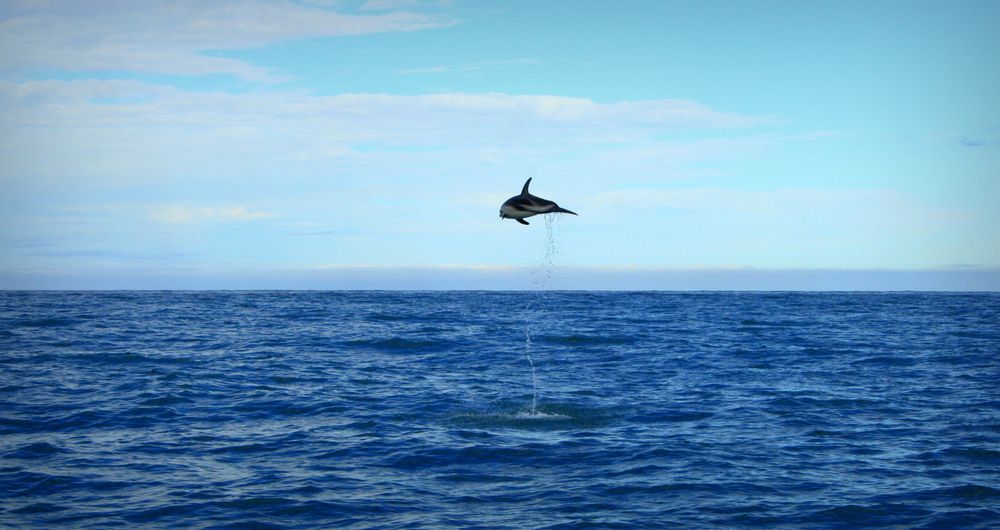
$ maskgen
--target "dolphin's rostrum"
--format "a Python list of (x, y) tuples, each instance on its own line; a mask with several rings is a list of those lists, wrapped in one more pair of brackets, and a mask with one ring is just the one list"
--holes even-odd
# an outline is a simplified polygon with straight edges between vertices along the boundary
[(577, 215), (575, 212), (559, 207), (556, 203), (530, 194), (529, 191), (529, 185), (532, 179), (530, 177), (524, 184), (521, 194), (513, 197), (504, 202), (500, 209), (500, 218), (511, 218), (522, 224), (526, 225), (530, 224), (524, 218), (540, 214), (555, 213), (565, 213)]

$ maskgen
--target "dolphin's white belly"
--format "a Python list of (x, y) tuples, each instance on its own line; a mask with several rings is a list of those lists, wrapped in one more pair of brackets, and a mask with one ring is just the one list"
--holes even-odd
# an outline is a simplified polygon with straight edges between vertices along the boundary
[(536, 215), (540, 212), (529, 211), (518, 209), (508, 205), (504, 205), (501, 209), (501, 213), (504, 217), (518, 219), (524, 218)]
[(522, 207), (537, 214), (546, 213), (550, 212), (553, 208), (553, 205), (541, 205), (529, 204)]

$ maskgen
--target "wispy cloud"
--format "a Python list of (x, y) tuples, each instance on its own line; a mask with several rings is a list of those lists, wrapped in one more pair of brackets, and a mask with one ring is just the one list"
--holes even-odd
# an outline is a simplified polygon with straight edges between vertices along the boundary
[(84, 121), (95, 118), (100, 125), (123, 121), (141, 124), (176, 124), (199, 125), (217, 124), (221, 117), (226, 127), (239, 124), (258, 125), (264, 120), (308, 120), (337, 124), (349, 122), (353, 129), (374, 122), (367, 130), (385, 125), (405, 125), (409, 129), (435, 129), (474, 124), (488, 118), (491, 129), (498, 124), (520, 125), (526, 120), (542, 126), (545, 122), (615, 127), (744, 127), (777, 122), (774, 116), (748, 115), (722, 111), (692, 100), (674, 99), (636, 100), (602, 103), (585, 98), (548, 95), (514, 95), (502, 93), (446, 93), (415, 96), (361, 93), (326, 96), (311, 96), (299, 93), (239, 94), (183, 91), (169, 87), (128, 80), (47, 80), (22, 82), (0, 81), (0, 102), (5, 110), (1, 117), (8, 122), (44, 120), (53, 125), (95, 123)]
[(0, 12), (0, 59), (0, 71), (45, 68), (79, 71), (99, 70), (191, 75), (228, 74), (255, 81), (275, 81), (283, 79), (279, 73), (238, 60), (207, 55), (207, 51), (249, 48), (290, 39), (419, 30), (454, 24), (453, 20), (442, 16), (400, 12), (361, 15), (343, 14), (327, 6), (289, 2), (272, 2), (259, 0), (203, 2), (194, 0), (165, 3), (99, 1), (82, 3), (68, 1), (42, 2), (15, 2)]
[(958, 138), (959, 143), (966, 147), (977, 147), (985, 145), (987, 142), (982, 139), (969, 137), (963, 135)]
[(522, 58), (523, 59), (515, 59), (484, 61), (463, 64), (439, 65), (420, 68), (404, 69), (399, 70), (398, 73), (402, 75), (427, 74), (450, 73), (468, 73), (499, 69), (521, 65), (538, 65), (542, 63), (539, 60)]
[(51, 258), (97, 258), (110, 259), (116, 262), (127, 261), (155, 261), (170, 260), (191, 257), (190, 254), (172, 252), (164, 253), (146, 253), (124, 252), (106, 249), (88, 249), (84, 250), (40, 250), (26, 253), (25, 256)]
[(409, 10), (421, 8), (434, 7), (444, 7), (452, 5), (452, 0), (368, 0), (359, 8), (363, 11)]
[(180, 206), (159, 206), (151, 209), (150, 215), (153, 220), (164, 223), (172, 224), (210, 222), (242, 222), (273, 218), (277, 216), (275, 212), (261, 211), (252, 211), (242, 207), (202, 207)]
[[(603, 103), (584, 98), (543, 95), (514, 95), (499, 93), (451, 93), (408, 96), (381, 94), (351, 94), (320, 96), (289, 92), (236, 94), (181, 91), (175, 88), (128, 80), (0, 81), (0, 155), (10, 168), (0, 179), (64, 179), (66, 175), (120, 183), (214, 172), (233, 175), (272, 172), (286, 174), (293, 170), (316, 172), (316, 164), (352, 160), (369, 165), (405, 161), (411, 169), (418, 159), (444, 161), (452, 168), (463, 158), (471, 164), (494, 163), (537, 150), (549, 159), (568, 150), (590, 152), (602, 145), (626, 146), (633, 150), (662, 150), (662, 136), (668, 133), (750, 128), (775, 122), (774, 117), (727, 112), (691, 100), (663, 99)], [(732, 149), (736, 140), (730, 139), (724, 149)]]

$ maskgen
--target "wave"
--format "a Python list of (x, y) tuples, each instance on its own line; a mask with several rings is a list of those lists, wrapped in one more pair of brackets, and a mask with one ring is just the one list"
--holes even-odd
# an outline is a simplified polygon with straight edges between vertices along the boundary
[(539, 335), (536, 340), (553, 344), (557, 344), (577, 346), (600, 345), (622, 345), (633, 344), (638, 340), (634, 337), (621, 335), (589, 335), (571, 334), (569, 335)]
[(44, 318), (15, 320), (12, 324), (13, 327), (34, 328), (54, 328), (74, 326), (86, 321), (80, 319), (64, 317), (46, 317)]
[(426, 339), (395, 337), (390, 338), (374, 339), (358, 339), (346, 341), (342, 344), (354, 348), (358, 348), (373, 349), (394, 352), (436, 350), (447, 348), (453, 344), (449, 341), (436, 339)]
[(128, 294), (0, 293), (0, 373), (0, 498), (0, 528), (195, 527), (199, 528), (428, 527), (509, 528), (717, 527), (828, 528), (915, 527), (991, 528), (998, 524), (997, 439), (996, 325), (1000, 318), (999, 296), (610, 293), (545, 293), (529, 327), (538, 391), (536, 408), (525, 354), (525, 314), (507, 310), (534, 293), (136, 293)]

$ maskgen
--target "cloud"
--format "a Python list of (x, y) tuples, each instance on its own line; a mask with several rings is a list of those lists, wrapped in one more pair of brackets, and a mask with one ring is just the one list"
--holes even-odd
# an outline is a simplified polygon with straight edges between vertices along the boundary
[(542, 63), (535, 59), (509, 59), (505, 60), (482, 61), (478, 62), (453, 65), (440, 65), (420, 68), (404, 69), (399, 70), (398, 73), (402, 75), (427, 74), (448, 73), (469, 73), (502, 68), (518, 65), (538, 65)]
[[(598, 152), (608, 153), (623, 148), (676, 155), (695, 146), (663, 143), (663, 134), (748, 128), (774, 123), (774, 118), (725, 112), (691, 100), (663, 99), (603, 103), (584, 98), (494, 93), (448, 93), (410, 96), (366, 93), (318, 96), (293, 92), (232, 94), (188, 91), (131, 80), (46, 80), (20, 82), (0, 81), (0, 154), (10, 169), (0, 179), (55, 180), (89, 178), (117, 184), (189, 175), (203, 177), (208, 173), (220, 176), (329, 174), (333, 164), (354, 166), (359, 171), (417, 171), (422, 167), (472, 167), (532, 159), (557, 160), (563, 155), (580, 161)], [(729, 139), (707, 152), (739, 152), (740, 139)], [(613, 166), (619, 162), (609, 159), (601, 162)]]
[(984, 140), (970, 137), (966, 136), (959, 136), (958, 140), (960, 144), (966, 147), (977, 147), (985, 145), (987, 142)]
[(363, 11), (374, 11), (414, 9), (425, 7), (445, 7), (453, 4), (452, 0), (368, 0), (359, 8)]
[(604, 104), (585, 98), (543, 95), (511, 95), (500, 93), (472, 94), (461, 93), (451, 93), (422, 96), (375, 96), (371, 95), (341, 96), (347, 102), (353, 97), (363, 98), (381, 105), (400, 109), (429, 109), (447, 117), (460, 113), (461, 117), (487, 115), (495, 120), (517, 123), (526, 120), (556, 124), (575, 124), (595, 126), (676, 128), (681, 127), (739, 127), (756, 125), (773, 121), (770, 117), (741, 115), (715, 110), (706, 105), (689, 100), (661, 99), (617, 102)]
[(184, 0), (173, 2), (138, 2), (106, 0), (94, 2), (16, 2), (6, 8), (0, 17), (0, 70), (53, 69), (76, 71), (121, 71), (190, 75), (227, 74), (254, 81), (279, 81), (283, 78), (274, 72), (239, 60), (208, 55), (210, 51), (252, 48), (284, 40), (428, 29), (454, 24), (453, 20), (441, 16), (399, 12), (365, 15), (343, 14), (323, 6), (288, 2), (250, 1), (212, 1)]
[(178, 206), (159, 206), (153, 208), (150, 213), (151, 218), (156, 221), (169, 224), (212, 222), (242, 222), (273, 218), (277, 216), (275, 212), (261, 211), (250, 211), (243, 207), (200, 207)]
[(191, 256), (187, 254), (171, 252), (167, 253), (138, 253), (124, 252), (106, 249), (89, 249), (87, 250), (41, 250), (25, 253), (24, 255), (33, 257), (56, 258), (101, 258), (114, 260), (114, 262), (133, 261), (140, 261), (144, 260), (153, 261), (171, 260), (179, 258), (186, 258)]
[(370, 129), (386, 126), (425, 130), (474, 125), (486, 120), (482, 127), (501, 125), (525, 130), (521, 125), (570, 124), (624, 128), (713, 128), (746, 127), (777, 122), (772, 116), (753, 116), (721, 111), (691, 100), (671, 99), (638, 100), (601, 103), (585, 98), (548, 95), (513, 95), (501, 93), (446, 93), (423, 95), (400, 95), (360, 93), (325, 96), (312, 96), (294, 92), (259, 94), (236, 94), (184, 91), (170, 87), (127, 80), (45, 80), (19, 83), (0, 80), (0, 102), (5, 122), (20, 116), (57, 123), (80, 123), (85, 119), (99, 119), (101, 124), (116, 120), (162, 124), (171, 122), (193, 125), (217, 123), (219, 117), (229, 124), (244, 123), (257, 126), (264, 120), (302, 120), (332, 124), (349, 123), (353, 128)]

